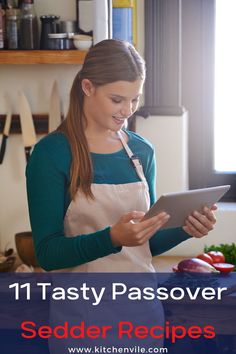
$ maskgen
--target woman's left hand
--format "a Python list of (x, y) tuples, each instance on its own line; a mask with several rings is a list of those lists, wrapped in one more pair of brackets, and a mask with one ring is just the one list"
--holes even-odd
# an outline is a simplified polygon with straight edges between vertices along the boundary
[(210, 208), (206, 207), (203, 208), (203, 212), (194, 211), (192, 215), (188, 216), (185, 222), (185, 226), (183, 228), (186, 233), (193, 237), (200, 238), (207, 235), (209, 231), (213, 230), (214, 226), (216, 222), (216, 218), (214, 214), (214, 211), (218, 208), (216, 207), (218, 206), (214, 205)]

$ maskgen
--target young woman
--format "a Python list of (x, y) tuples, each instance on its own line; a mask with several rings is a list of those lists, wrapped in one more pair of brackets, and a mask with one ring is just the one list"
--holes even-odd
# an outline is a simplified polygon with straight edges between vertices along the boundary
[(142, 222), (143, 215), (155, 201), (155, 158), (153, 148), (149, 142), (133, 132), (124, 129), (126, 122), (137, 109), (145, 78), (145, 63), (133, 46), (127, 42), (115, 40), (105, 40), (95, 45), (89, 50), (82, 68), (75, 78), (71, 91), (69, 110), (66, 118), (58, 129), (41, 140), (35, 147), (27, 167), (27, 186), (30, 217), (36, 252), (39, 263), (46, 270), (64, 270), (88, 272), (153, 272), (152, 256), (162, 253), (191, 237), (202, 237), (212, 229), (215, 222), (215, 218), (212, 210), (205, 208), (202, 214), (196, 212), (188, 217), (183, 228), (160, 230), (169, 217), (165, 212)]

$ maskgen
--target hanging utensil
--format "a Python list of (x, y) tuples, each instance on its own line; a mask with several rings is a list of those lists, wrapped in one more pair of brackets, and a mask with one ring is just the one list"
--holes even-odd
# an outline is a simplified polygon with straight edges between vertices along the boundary
[(3, 133), (1, 145), (0, 150), (0, 164), (4, 163), (3, 162), (4, 157), (6, 148), (7, 140), (9, 135), (11, 123), (12, 117), (12, 115), (10, 103), (8, 96), (5, 97), (6, 105), (6, 109), (7, 107), (6, 114), (6, 118)]
[(52, 89), (50, 98), (49, 117), (48, 126), (49, 132), (51, 132), (57, 129), (57, 128), (61, 123), (61, 111), (60, 102), (59, 91), (58, 86), (56, 81), (54, 81)]
[(20, 119), (22, 134), (25, 151), (26, 161), (28, 162), (32, 146), (35, 145), (36, 141), (37, 141), (36, 136), (35, 129), (32, 116), (30, 107), (28, 101), (23, 92), (19, 91), (19, 105)]

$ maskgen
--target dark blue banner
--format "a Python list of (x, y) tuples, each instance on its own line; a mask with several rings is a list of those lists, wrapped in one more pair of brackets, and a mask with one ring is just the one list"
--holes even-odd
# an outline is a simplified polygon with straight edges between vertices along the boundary
[(236, 277), (235, 273), (224, 275), (216, 274), (176, 273), (170, 274), (152, 273), (128, 273), (95, 273), (91, 274), (77, 273), (39, 273), (23, 274), (6, 273), (0, 275), (0, 332), (1, 354), (57, 354), (80, 353), (150, 353), (191, 354), (198, 353), (231, 354), (236, 353)]

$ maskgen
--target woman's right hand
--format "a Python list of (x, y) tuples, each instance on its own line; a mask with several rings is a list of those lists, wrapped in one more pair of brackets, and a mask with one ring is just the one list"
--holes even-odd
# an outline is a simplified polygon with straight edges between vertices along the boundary
[[(125, 246), (129, 247), (138, 246), (142, 245), (150, 239), (155, 233), (157, 231), (168, 221), (169, 217), (167, 213), (163, 212), (153, 217), (146, 220), (142, 221), (142, 219), (145, 214), (144, 212), (133, 211), (126, 214), (121, 217), (118, 222), (111, 227), (110, 232), (112, 242), (115, 247), (120, 246)], [(134, 222), (138, 220), (140, 222)]]

